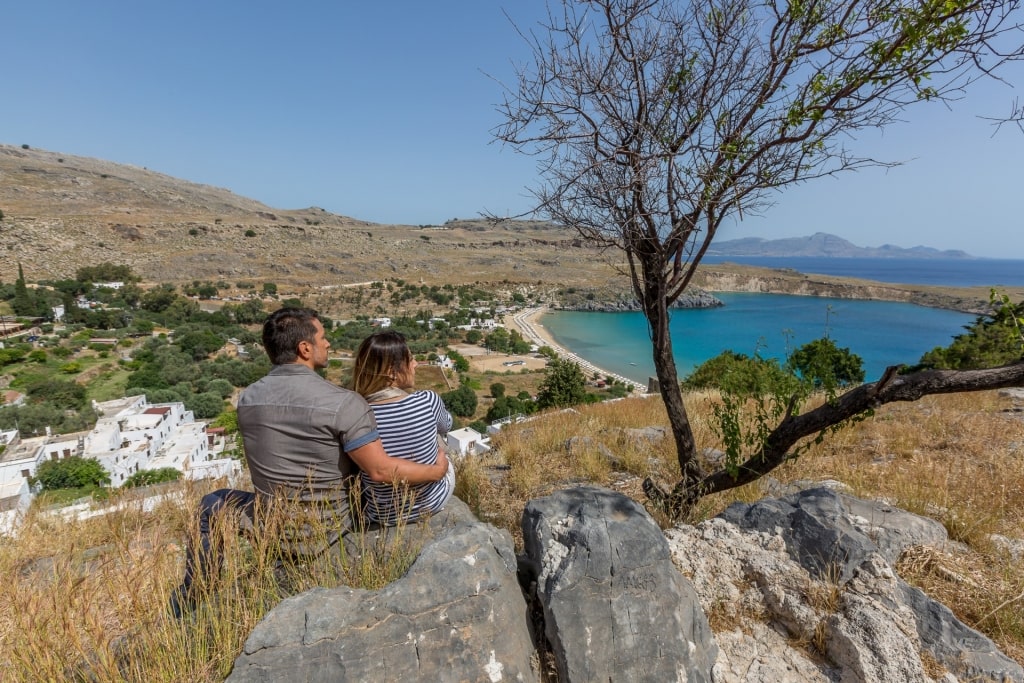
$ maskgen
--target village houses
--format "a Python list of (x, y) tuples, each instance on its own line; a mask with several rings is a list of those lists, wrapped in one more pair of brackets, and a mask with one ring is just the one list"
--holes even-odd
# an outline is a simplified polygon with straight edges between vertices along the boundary
[(192, 412), (185, 409), (182, 403), (149, 404), (143, 395), (92, 404), (100, 417), (92, 430), (70, 434), (37, 436), (24, 439), (16, 429), (0, 433), (0, 531), (11, 529), (15, 519), (27, 510), (34, 495), (29, 481), (43, 462), (77, 456), (96, 459), (109, 475), (111, 487), (119, 487), (138, 471), (171, 468), (180, 470), (186, 478), (196, 479), (234, 475), (241, 467), (237, 460), (220, 457), (224, 447), (223, 430), (208, 430), (205, 423), (195, 422)]

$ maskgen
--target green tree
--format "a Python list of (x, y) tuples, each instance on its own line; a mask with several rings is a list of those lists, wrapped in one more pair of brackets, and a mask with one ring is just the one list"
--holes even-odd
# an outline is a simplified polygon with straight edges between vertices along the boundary
[(84, 266), (77, 269), (75, 279), (79, 282), (85, 283), (106, 282), (137, 282), (140, 278), (132, 271), (131, 266), (104, 262), (94, 266)]
[(801, 346), (792, 353), (787, 362), (789, 368), (805, 380), (812, 382), (816, 388), (833, 389), (863, 382), (865, 377), (862, 360), (860, 356), (850, 352), (849, 348), (839, 348), (830, 338), (820, 338)]
[(492, 383), (489, 388), (490, 394), (493, 398), (498, 399), (505, 395), (506, 388), (503, 383)]
[(478, 403), (478, 399), (476, 394), (468, 385), (461, 385), (459, 388), (441, 395), (442, 400), (449, 411), (454, 415), (461, 417), (470, 417), (475, 413)]
[(224, 410), (224, 400), (219, 394), (211, 392), (192, 394), (184, 399), (184, 404), (186, 409), (192, 411), (197, 419), (209, 419), (217, 417)]
[(265, 282), (262, 286), (262, 291), (264, 295), (272, 296), (276, 296), (278, 292), (278, 288), (276, 283), (270, 282)]
[(572, 361), (564, 359), (557, 359), (550, 362), (545, 371), (545, 377), (539, 389), (537, 403), (540, 408), (565, 407), (576, 405), (585, 402), (585, 393), (586, 379), (578, 364)]
[(496, 399), (486, 414), (485, 420), (490, 423), (519, 414), (526, 415), (536, 411), (537, 407), (527, 392), (525, 396), (521, 394), (514, 397), (506, 395)]
[(16, 315), (31, 316), (36, 314), (36, 303), (32, 293), (28, 290), (21, 263), (19, 261), (18, 268), (18, 276), (15, 282), (14, 297), (11, 301), (11, 307)]
[(511, 341), (509, 331), (503, 328), (495, 328), (485, 339), (485, 346), (490, 350), (498, 352), (506, 352), (509, 350)]
[(140, 306), (145, 310), (157, 313), (165, 311), (178, 297), (174, 285), (165, 283), (160, 285), (145, 292), (140, 299)]
[(458, 373), (467, 372), (470, 368), (469, 361), (457, 351), (453, 349), (448, 349), (447, 354), (454, 364), (454, 368)]
[(43, 490), (53, 490), (105, 485), (110, 483), (110, 477), (96, 458), (83, 458), (79, 456), (72, 456), (67, 458), (56, 460), (47, 460), (38, 467), (34, 480), (42, 485)]
[[(682, 477), (670, 494), (648, 480), (644, 489), (675, 515), (705, 495), (746, 484), (786, 460), (790, 437), (803, 429), (821, 432), (821, 415), (800, 419), (789, 415), (771, 441), (756, 446), (742, 475), (703, 471), (679, 385), (669, 326), (669, 307), (684, 293), (722, 224), (767, 207), (785, 187), (881, 163), (853, 152), (846, 143), (861, 131), (887, 127), (909, 106), (959, 97), (968, 85), (1024, 54), (1016, 0), (817, 0), (813, 3), (742, 0), (723, 4), (712, 0), (560, 0), (542, 30), (521, 31), (533, 50), (531, 63), (520, 69), (517, 87), (507, 89), (498, 139), (542, 160), (535, 210), (555, 223), (571, 226), (590, 244), (623, 249), (632, 288), (649, 325), (655, 369), (675, 442)], [(962, 377), (965, 388), (993, 388)], [(848, 404), (829, 417), (842, 422)]]
[(539, 347), (538, 352), (541, 355), (549, 359), (554, 359), (558, 358), (557, 352), (551, 347), (547, 345), (543, 345)]
[(38, 380), (31, 383), (26, 387), (26, 395), (36, 403), (46, 402), (52, 405), (65, 410), (77, 410), (85, 406), (86, 398), (86, 387), (74, 381), (55, 378)]
[(1003, 305), (997, 306), (991, 315), (981, 316), (965, 327), (966, 332), (956, 337), (952, 343), (945, 347), (938, 347), (924, 354), (920, 360), (920, 367), (931, 368), (964, 370), (984, 368), (1013, 362), (1024, 358), (1024, 341), (1021, 336), (1019, 319), (1024, 318), (1024, 300), (1014, 305), (1008, 301)]
[(471, 344), (478, 344), (483, 337), (483, 335), (481, 331), (473, 329), (467, 330), (464, 338), (466, 343)]
[(234, 392), (234, 388), (228, 380), (220, 378), (216, 378), (207, 382), (205, 388), (206, 392), (214, 393), (225, 399), (229, 397)]
[(775, 391), (792, 391), (796, 389), (797, 382), (774, 358), (751, 357), (727, 350), (693, 368), (693, 372), (683, 380), (683, 387), (689, 390), (695, 390), (713, 388), (743, 396), (756, 396)]

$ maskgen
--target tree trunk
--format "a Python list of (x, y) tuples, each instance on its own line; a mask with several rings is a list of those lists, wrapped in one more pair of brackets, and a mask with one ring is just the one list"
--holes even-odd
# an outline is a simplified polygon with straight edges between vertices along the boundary
[(652, 340), (653, 359), (660, 392), (666, 408), (676, 447), (682, 479), (689, 487), (697, 484), (703, 476), (696, 458), (696, 444), (683, 400), (673, 354), (672, 343), (669, 328), (669, 312), (664, 290), (665, 285), (660, 276), (660, 263), (653, 275), (649, 275), (652, 270), (645, 267), (645, 276), (648, 280), (644, 289), (644, 313), (649, 323)]

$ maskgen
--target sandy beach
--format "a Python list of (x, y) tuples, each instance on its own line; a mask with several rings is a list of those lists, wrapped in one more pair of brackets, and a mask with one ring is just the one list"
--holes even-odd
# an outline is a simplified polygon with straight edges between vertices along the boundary
[(604, 377), (611, 377), (624, 383), (633, 390), (643, 393), (647, 390), (646, 386), (635, 381), (598, 367), (581, 357), (558, 345), (544, 327), (540, 320), (543, 314), (547, 311), (547, 307), (536, 307), (523, 310), (511, 316), (506, 315), (504, 321), (507, 326), (517, 329), (526, 340), (539, 346), (549, 346), (562, 358), (568, 359), (577, 363), (589, 379), (595, 372)]

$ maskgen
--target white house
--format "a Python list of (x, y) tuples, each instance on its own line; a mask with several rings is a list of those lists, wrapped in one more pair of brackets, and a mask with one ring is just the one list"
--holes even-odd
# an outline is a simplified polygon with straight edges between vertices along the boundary
[(435, 363), (437, 365), (444, 369), (449, 370), (454, 369), (455, 365), (454, 361), (449, 356), (445, 355), (439, 355)]
[(145, 395), (101, 403), (94, 403), (94, 407), (102, 416), (85, 440), (85, 457), (97, 458), (110, 475), (112, 486), (120, 486), (132, 475), (142, 470), (172, 467), (185, 472), (193, 463), (209, 459), (208, 443), (204, 424), (195, 424), (192, 412), (185, 410), (181, 402), (152, 405), (146, 403)]
[(446, 444), (449, 451), (455, 452), (462, 456), (469, 455), (478, 455), (490, 451), (489, 441), (489, 437), (485, 437), (474, 429), (466, 427), (451, 431), (447, 435)]

